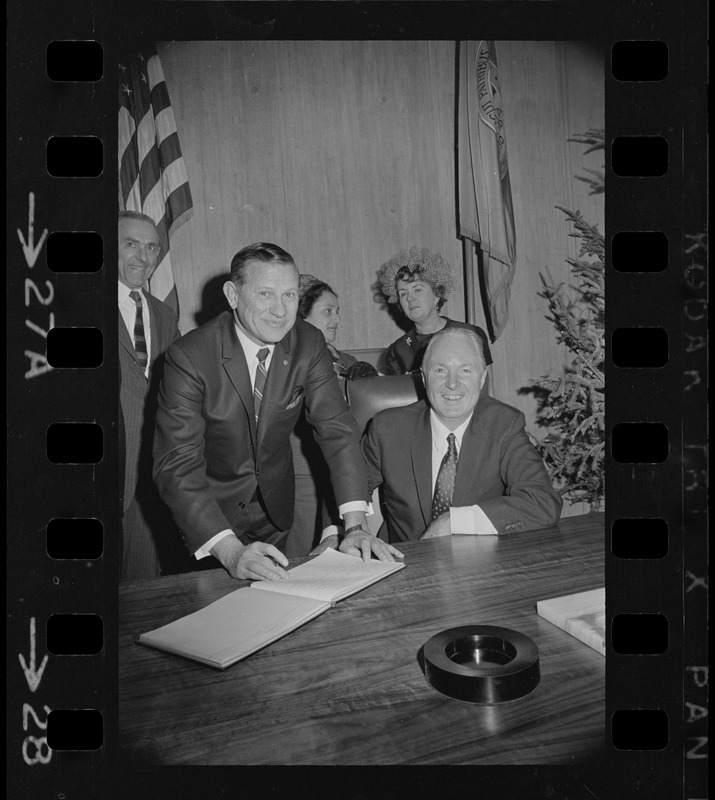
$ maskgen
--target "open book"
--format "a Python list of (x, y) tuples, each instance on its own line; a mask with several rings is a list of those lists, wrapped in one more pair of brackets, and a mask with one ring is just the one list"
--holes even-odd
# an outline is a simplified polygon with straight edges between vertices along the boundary
[(193, 659), (220, 669), (224, 669), (276, 640), (324, 612), (337, 602), (405, 567), (403, 562), (363, 561), (359, 558), (328, 549), (313, 559), (289, 570), (289, 578), (282, 581), (259, 581), (246, 588), (238, 589), (203, 609), (139, 636), (140, 643)]
[(604, 655), (605, 655), (605, 588), (588, 591), (540, 601), (536, 605), (536, 610), (539, 615)]

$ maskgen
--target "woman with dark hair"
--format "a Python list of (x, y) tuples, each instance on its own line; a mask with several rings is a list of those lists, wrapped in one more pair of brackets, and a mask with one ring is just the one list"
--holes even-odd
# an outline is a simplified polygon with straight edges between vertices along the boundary
[(389, 346), (385, 359), (387, 374), (405, 374), (419, 370), (427, 344), (435, 333), (446, 327), (459, 327), (473, 330), (482, 340), (486, 366), (492, 363), (487, 336), (481, 328), (470, 324), (454, 321), (438, 313), (446, 302), (453, 284), (451, 267), (440, 254), (432, 254), (428, 249), (412, 247), (409, 251), (402, 251), (383, 266), (380, 275), (381, 289), (389, 303), (398, 303), (406, 317), (414, 324), (413, 328)]
[[(291, 437), (296, 485), (294, 523), (287, 540), (286, 554), (289, 558), (305, 556), (319, 543), (322, 532), (328, 526), (339, 526), (341, 523), (331, 485), (329, 470), (305, 417), (301, 415)], [(330, 286), (310, 275), (300, 275), (298, 315), (323, 332), (337, 375), (351, 381), (377, 374), (377, 370), (371, 365), (337, 349), (334, 345), (340, 323), (338, 297)]]
[(367, 362), (361, 361), (346, 353), (341, 353), (333, 344), (337, 335), (337, 329), (340, 324), (338, 296), (327, 283), (307, 274), (300, 274), (298, 315), (305, 320), (322, 331), (338, 375), (352, 381), (377, 374), (377, 370)]

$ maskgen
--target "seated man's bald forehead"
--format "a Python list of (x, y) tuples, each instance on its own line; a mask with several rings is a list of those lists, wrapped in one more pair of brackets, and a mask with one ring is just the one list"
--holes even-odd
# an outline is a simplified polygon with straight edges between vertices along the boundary
[(486, 365), (483, 352), (481, 340), (477, 334), (467, 328), (445, 328), (434, 335), (428, 344), (423, 360), (423, 370), (427, 369), (431, 360), (437, 355), (438, 359), (458, 347), (462, 353), (472, 352), (474, 356), (474, 362), (480, 370), (486, 369)]

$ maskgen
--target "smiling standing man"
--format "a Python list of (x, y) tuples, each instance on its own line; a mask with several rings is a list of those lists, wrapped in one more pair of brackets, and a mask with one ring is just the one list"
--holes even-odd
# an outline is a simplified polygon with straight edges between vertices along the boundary
[(542, 460), (526, 434), (524, 413), (490, 397), (479, 397), (486, 375), (481, 339), (472, 330), (447, 327), (433, 336), (425, 352), (422, 369), (428, 401), (378, 412), (362, 441), (371, 490), (382, 483), (385, 491), (384, 525), (379, 534), (392, 542), (459, 534), (507, 534), (545, 527), (558, 521), (563, 501), (554, 490)]
[(390, 560), (400, 552), (370, 535), (366, 527), (367, 479), (361, 454), (357, 426), (340, 391), (322, 332), (297, 317), (299, 274), (292, 257), (283, 249), (271, 243), (256, 243), (240, 250), (232, 259), (230, 276), (223, 289), (230, 309), (182, 338), (170, 348), (159, 399), (154, 452), (154, 477), (185, 538), (187, 546), (197, 559), (213, 554), (234, 578), (280, 580), (287, 577), (284, 548), (293, 520), (294, 498), (293, 460), (289, 436), (303, 408), (328, 465), (346, 532), (339, 549), (352, 555)]
[(123, 543), (120, 578), (124, 580), (158, 577), (161, 571), (178, 571), (181, 558), (172, 530), (171, 517), (158, 495), (152, 479), (152, 459), (153, 425), (163, 353), (179, 335), (177, 320), (171, 308), (146, 291), (146, 285), (156, 266), (161, 252), (160, 240), (152, 218), (139, 212), (122, 211), (118, 220), (118, 295), (119, 317), (120, 404), (124, 435)]

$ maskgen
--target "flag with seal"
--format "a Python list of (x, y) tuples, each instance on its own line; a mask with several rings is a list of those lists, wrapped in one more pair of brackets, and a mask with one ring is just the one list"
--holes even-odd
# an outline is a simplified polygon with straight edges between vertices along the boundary
[(460, 42), (459, 53), (458, 173), (459, 216), (458, 235), (479, 245), (482, 255), (482, 275), (488, 301), (489, 322), (494, 341), (501, 334), (508, 320), (508, 304), (516, 263), (516, 239), (504, 123), (494, 41)]

